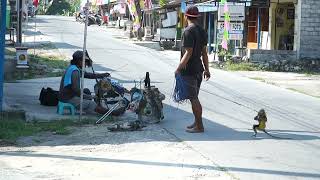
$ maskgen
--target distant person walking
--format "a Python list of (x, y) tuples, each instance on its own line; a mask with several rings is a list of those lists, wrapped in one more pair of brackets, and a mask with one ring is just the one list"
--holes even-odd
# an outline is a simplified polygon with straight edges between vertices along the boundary
[(208, 65), (207, 42), (207, 37), (206, 33), (202, 27), (197, 24), (198, 17), (200, 16), (198, 8), (195, 6), (189, 6), (186, 11), (185, 15), (185, 19), (187, 26), (184, 31), (182, 38), (181, 59), (179, 65), (176, 70), (175, 73), (176, 76), (180, 75), (184, 84), (186, 84), (186, 89), (187, 95), (186, 99), (189, 99), (191, 103), (194, 116), (194, 123), (187, 127), (187, 132), (192, 133), (199, 133), (204, 132), (204, 128), (202, 120), (202, 107), (198, 97), (199, 92), (201, 83), (204, 77), (206, 81), (210, 78), (210, 74)]

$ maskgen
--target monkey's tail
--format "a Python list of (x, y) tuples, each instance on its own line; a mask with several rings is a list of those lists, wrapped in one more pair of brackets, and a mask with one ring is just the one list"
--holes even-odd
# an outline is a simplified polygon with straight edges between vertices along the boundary
[(288, 138), (275, 136), (269, 133), (265, 130), (263, 132), (270, 136), (271, 137), (278, 139), (291, 139), (293, 138)]

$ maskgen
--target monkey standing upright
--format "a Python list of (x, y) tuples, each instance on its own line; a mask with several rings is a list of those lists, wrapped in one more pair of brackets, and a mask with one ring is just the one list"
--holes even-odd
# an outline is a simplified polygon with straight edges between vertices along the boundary
[(257, 130), (258, 130), (262, 131), (266, 133), (265, 129), (266, 127), (267, 117), (264, 109), (260, 109), (257, 115), (257, 116), (254, 117), (254, 120), (257, 120), (259, 124), (253, 125), (254, 135), (253, 134), (254, 138), (257, 134)]
[(265, 133), (271, 137), (278, 139), (290, 139), (292, 138), (288, 138), (275, 136), (269, 133), (265, 130), (266, 128), (267, 117), (266, 113), (264, 109), (260, 109), (258, 112), (257, 116), (253, 117), (255, 118), (253, 119), (258, 121), (258, 124), (253, 125), (253, 129), (254, 133), (253, 137), (256, 137), (257, 133), (257, 130), (261, 131)]

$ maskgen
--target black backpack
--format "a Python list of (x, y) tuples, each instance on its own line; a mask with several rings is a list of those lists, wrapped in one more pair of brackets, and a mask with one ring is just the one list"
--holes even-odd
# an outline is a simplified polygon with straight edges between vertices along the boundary
[(41, 93), (40, 91), (39, 101), (40, 99), (40, 104), (46, 106), (57, 106), (58, 104), (58, 97), (59, 91), (56, 91), (49, 87), (47, 88), (42, 88)]

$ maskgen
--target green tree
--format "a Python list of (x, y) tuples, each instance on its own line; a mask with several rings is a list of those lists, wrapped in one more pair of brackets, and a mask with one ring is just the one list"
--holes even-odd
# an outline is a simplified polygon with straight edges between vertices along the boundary
[(81, 2), (81, 0), (70, 0), (71, 12), (74, 12), (72, 13), (79, 11)]
[(161, 8), (162, 7), (166, 5), (168, 3), (167, 0), (159, 0), (159, 4)]
[(47, 15), (61, 15), (68, 11), (71, 11), (71, 8), (70, 3), (65, 0), (53, 0), (52, 4), (51, 5), (46, 12)]

